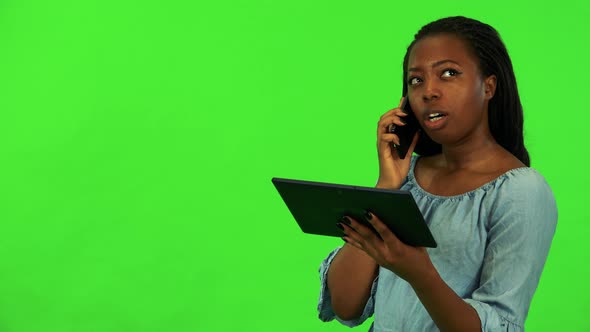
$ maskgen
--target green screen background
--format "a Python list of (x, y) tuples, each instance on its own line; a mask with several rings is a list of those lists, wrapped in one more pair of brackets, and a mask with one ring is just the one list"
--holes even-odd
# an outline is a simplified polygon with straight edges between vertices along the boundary
[[(0, 331), (346, 331), (339, 323), (322, 323), (317, 319), (318, 265), (331, 249), (341, 244), (340, 240), (302, 234), (270, 182), (272, 176), (372, 186), (377, 175), (374, 127), (380, 115), (398, 104), (401, 91), (401, 64), (405, 49), (421, 26), (439, 17), (461, 14), (485, 21), (500, 31), (512, 57), (525, 110), (525, 137), (534, 167), (548, 179), (558, 203), (559, 219), (556, 236), (525, 327), (531, 331), (590, 331), (590, 287), (587, 282), (589, 251), (584, 248), (590, 232), (587, 196), (587, 129), (590, 9), (586, 1), (520, 2), (414, 2), (268, 1), (20, 1), (2, 0), (0, 8)], [(356, 330), (367, 331), (369, 322)]]

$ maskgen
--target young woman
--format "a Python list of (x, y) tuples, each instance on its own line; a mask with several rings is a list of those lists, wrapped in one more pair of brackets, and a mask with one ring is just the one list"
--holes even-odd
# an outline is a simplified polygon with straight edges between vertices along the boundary
[[(337, 224), (342, 230), (345, 244), (331, 253), (319, 267), (322, 286), (318, 308), (320, 319), (329, 321), (335, 318), (345, 325), (357, 326), (373, 314), (372, 331), (522, 331), (531, 300), (538, 283), (556, 227), (557, 213), (554, 197), (543, 176), (530, 167), (529, 157), (523, 141), (523, 114), (511, 61), (504, 45), (495, 29), (484, 23), (463, 17), (449, 17), (428, 24), (417, 33), (405, 56), (403, 94), (408, 100), (423, 130), (415, 136), (406, 158), (400, 159), (389, 145), (400, 141), (387, 129), (392, 125), (403, 126), (406, 115), (398, 108), (388, 111), (379, 120), (377, 129), (379, 169), (378, 188), (403, 189), (411, 192), (438, 244), (437, 248), (422, 248), (405, 245), (369, 210), (365, 216), (381, 237), (351, 217), (345, 217)], [(419, 156), (410, 157), (414, 149)]]

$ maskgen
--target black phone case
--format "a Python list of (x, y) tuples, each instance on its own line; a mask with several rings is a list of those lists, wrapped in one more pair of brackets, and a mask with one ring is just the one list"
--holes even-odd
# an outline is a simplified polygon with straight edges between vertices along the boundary
[(405, 97), (401, 108), (404, 113), (409, 115), (401, 118), (407, 123), (403, 126), (394, 125), (390, 131), (398, 136), (400, 144), (395, 146), (393, 142), (389, 142), (392, 149), (392, 153), (397, 153), (400, 159), (404, 159), (408, 151), (415, 133), (421, 128), (417, 120), (411, 107), (407, 97)]

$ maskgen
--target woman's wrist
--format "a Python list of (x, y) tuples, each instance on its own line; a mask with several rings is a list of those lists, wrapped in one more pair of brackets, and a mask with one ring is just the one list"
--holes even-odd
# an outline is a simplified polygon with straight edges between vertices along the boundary
[(416, 292), (416, 293), (425, 292), (429, 292), (429, 288), (434, 287), (441, 282), (445, 283), (444, 282), (436, 269), (433, 265), (430, 265), (429, 268), (425, 269), (425, 272), (419, 273), (416, 277), (411, 280), (407, 280)]

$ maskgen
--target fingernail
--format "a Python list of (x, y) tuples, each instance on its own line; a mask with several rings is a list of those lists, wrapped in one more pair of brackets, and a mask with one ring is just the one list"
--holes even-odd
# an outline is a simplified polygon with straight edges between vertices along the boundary
[(405, 125), (408, 123), (402, 118), (399, 118), (401, 122)]
[(348, 243), (348, 241), (343, 237), (340, 238), (345, 242)]
[(342, 230), (344, 230), (344, 228), (341, 223), (336, 223), (336, 226)]
[(345, 224), (350, 226), (351, 224), (350, 219), (348, 217), (344, 216), (345, 217), (342, 217), (340, 221)]
[(364, 216), (369, 222), (373, 217), (373, 216), (371, 212), (367, 210), (365, 210)]

